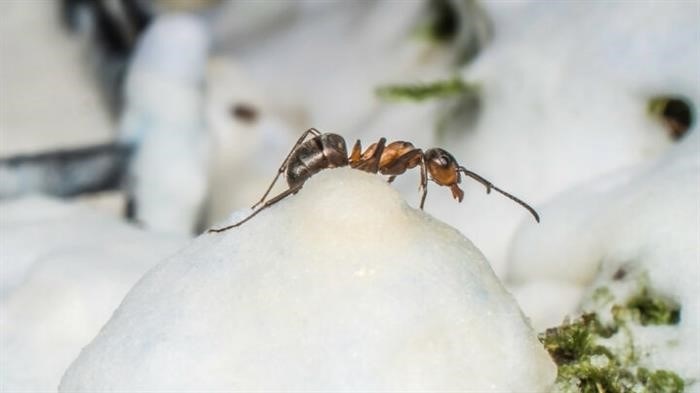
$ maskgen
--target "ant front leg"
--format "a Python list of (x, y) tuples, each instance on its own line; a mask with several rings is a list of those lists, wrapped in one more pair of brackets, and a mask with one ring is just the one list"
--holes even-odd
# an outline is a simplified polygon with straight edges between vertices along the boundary
[(308, 136), (310, 134), (317, 136), (321, 135), (321, 132), (314, 128), (310, 128), (304, 132), (294, 145), (284, 160), (279, 168), (277, 173), (275, 177), (259, 201), (252, 206), (251, 209), (254, 209), (265, 201), (265, 199), (269, 194), (279, 177), (281, 175), (286, 171), (289, 159), (293, 153), (305, 140)]

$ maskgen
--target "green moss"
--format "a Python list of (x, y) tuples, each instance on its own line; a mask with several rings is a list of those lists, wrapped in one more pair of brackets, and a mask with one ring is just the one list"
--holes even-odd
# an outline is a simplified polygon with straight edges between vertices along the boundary
[(631, 298), (624, 307), (630, 312), (632, 317), (644, 326), (649, 325), (676, 325), (680, 320), (680, 306), (674, 302), (660, 296), (651, 293), (647, 287), (643, 287), (641, 292), (637, 295)]
[(586, 393), (620, 393), (632, 391), (638, 391), (651, 393), (682, 392), (684, 387), (683, 380), (675, 373), (665, 370), (658, 370), (651, 372), (643, 368), (636, 369), (630, 358), (620, 358), (608, 348), (601, 344), (603, 338), (608, 338), (620, 332), (625, 327), (617, 325), (606, 326), (601, 323), (596, 314), (590, 313), (582, 316), (576, 320), (548, 330), (539, 336), (541, 341), (558, 366), (557, 387), (561, 390), (565, 390)]
[(639, 368), (637, 372), (637, 377), (640, 383), (645, 387), (647, 392), (654, 393), (679, 393), (684, 391), (684, 381), (676, 374), (672, 372), (664, 370), (659, 370), (652, 372), (645, 368)]
[(604, 305), (610, 303), (614, 301), (614, 297), (609, 288), (605, 287), (596, 288), (591, 297), (596, 304), (600, 305)]
[(565, 324), (555, 328), (548, 329), (545, 333), (540, 335), (540, 340), (558, 365), (569, 364), (587, 356), (597, 355), (601, 354), (610, 355), (609, 351), (600, 345), (596, 345), (594, 340), (596, 336), (608, 335), (609, 333), (600, 323), (594, 314), (585, 314), (576, 321), (572, 323)]
[(432, 99), (446, 98), (458, 96), (479, 89), (474, 85), (468, 84), (459, 78), (452, 78), (452, 79), (420, 84), (392, 85), (383, 86), (376, 89), (377, 96), (383, 99), (396, 101), (400, 100), (415, 101), (417, 102)]
[(561, 366), (559, 369), (558, 380), (569, 380), (575, 378), (578, 382), (578, 391), (585, 393), (616, 392), (623, 392), (628, 391), (637, 383), (635, 375), (609, 358), (607, 364), (600, 365), (593, 361), (594, 357), (587, 356), (574, 363)]

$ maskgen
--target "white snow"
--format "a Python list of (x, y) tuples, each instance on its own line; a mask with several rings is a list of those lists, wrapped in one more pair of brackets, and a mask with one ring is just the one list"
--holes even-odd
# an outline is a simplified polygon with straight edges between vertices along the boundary
[[(583, 1), (543, 2), (535, 1), (506, 6), (500, 2), (485, 2), (495, 25), (493, 40), (473, 63), (462, 71), (463, 78), (480, 86), (482, 109), (474, 126), (453, 124), (452, 132), (461, 133), (445, 140), (444, 145), (464, 165), (532, 204), (544, 203), (561, 192), (604, 174), (653, 159), (668, 150), (672, 143), (663, 126), (646, 113), (648, 99), (657, 94), (678, 94), (686, 96), (697, 106), (700, 101), (700, 26), (697, 22), (698, 6), (696, 2), (679, 1), (651, 2), (587, 2)], [(508, 246), (517, 225), (523, 220), (529, 225), (527, 213), (511, 202), (493, 195), (486, 197), (480, 185), (465, 187), (466, 197), (461, 207), (448, 204), (447, 198), (428, 200), (427, 211), (459, 229), (483, 250), (499, 275), (505, 274)], [(548, 214), (542, 214), (543, 224), (549, 220)]]
[(545, 391), (554, 380), (556, 369), (510, 295), (506, 292), (480, 252), (456, 230), (409, 206), (380, 177), (347, 168), (323, 171), (310, 179), (299, 193), (278, 203), (240, 227), (223, 233), (202, 235), (179, 254), (159, 264), (136, 285), (95, 340), (87, 346), (63, 377), (60, 392), (115, 390), (126, 391), (218, 390), (233, 391), (391, 391), (403, 390), (456, 391)]
[(0, 204), (0, 339), (0, 392), (47, 392), (56, 390), (62, 374), (79, 352), (97, 333), (130, 288), (150, 267), (180, 246), (184, 239), (176, 239), (150, 234), (122, 223), (111, 217), (82, 206), (39, 197), (30, 197)]

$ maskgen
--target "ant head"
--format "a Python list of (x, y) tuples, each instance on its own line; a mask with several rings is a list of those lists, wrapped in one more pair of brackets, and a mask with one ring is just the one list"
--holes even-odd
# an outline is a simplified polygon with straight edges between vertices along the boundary
[(337, 134), (327, 133), (320, 136), (324, 154), (329, 162), (329, 167), (340, 167), (348, 165), (348, 157), (346, 145), (344, 138)]
[(439, 148), (433, 148), (427, 150), (424, 154), (425, 163), (428, 171), (431, 176), (433, 181), (440, 185), (445, 185), (450, 186), (460, 182), (460, 175), (457, 162), (455, 158), (451, 154), (444, 150)]

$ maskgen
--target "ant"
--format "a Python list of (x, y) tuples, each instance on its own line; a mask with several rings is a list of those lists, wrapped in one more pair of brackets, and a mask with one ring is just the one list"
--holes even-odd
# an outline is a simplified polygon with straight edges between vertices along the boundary
[[(378, 142), (371, 145), (363, 152), (358, 139), (348, 157), (345, 141), (342, 136), (331, 133), (322, 133), (314, 128), (310, 128), (301, 135), (279, 168), (277, 174), (259, 201), (250, 208), (261, 207), (242, 220), (232, 225), (217, 229), (211, 229), (207, 232), (222, 232), (241, 225), (251, 219), (261, 211), (287, 197), (298, 192), (309, 178), (324, 169), (348, 166), (371, 173), (378, 173), (389, 176), (388, 180), (389, 184), (399, 175), (412, 168), (420, 166), (420, 209), (423, 209), (427, 193), (427, 181), (431, 180), (441, 186), (450, 187), (453, 197), (461, 203), (464, 193), (458, 185), (461, 181), (461, 174), (471, 177), (486, 187), (487, 194), (494, 190), (525, 207), (539, 223), (539, 216), (533, 208), (518, 198), (497, 187), (487, 180), (459, 165), (451, 154), (441, 148), (432, 148), (425, 151), (414, 147), (410, 142), (398, 141), (386, 144), (386, 138), (381, 138)], [(266, 199), (276, 182), (284, 172), (289, 188), (266, 202)], [(314, 136), (306, 141), (309, 135)]]

